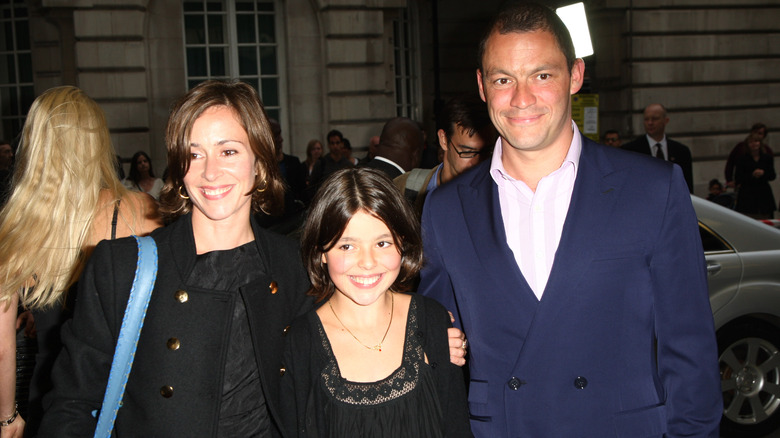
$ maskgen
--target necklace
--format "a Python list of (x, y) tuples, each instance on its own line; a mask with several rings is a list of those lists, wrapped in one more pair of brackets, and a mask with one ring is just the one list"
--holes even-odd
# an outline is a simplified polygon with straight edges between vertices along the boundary
[(392, 323), (394, 311), (394, 295), (392, 291), (390, 292), (391, 298), (391, 308), (390, 321), (385, 332), (383, 337), (379, 343), (373, 346), (369, 346), (365, 344), (356, 337), (345, 325), (339, 318), (331, 304), (330, 299), (328, 302), (330, 308), (335, 317), (344, 329), (359, 343), (364, 347), (370, 350), (373, 350), (381, 352), (382, 350), (382, 346), (386, 338)]

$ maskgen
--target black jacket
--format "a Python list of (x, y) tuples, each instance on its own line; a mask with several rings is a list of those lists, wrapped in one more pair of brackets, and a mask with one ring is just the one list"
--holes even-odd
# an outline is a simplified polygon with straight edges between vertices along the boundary
[(403, 174), (404, 173), (397, 168), (391, 164), (381, 160), (375, 158), (364, 165), (362, 167), (374, 168), (383, 171), (391, 180)]
[[(325, 396), (321, 388), (320, 374), (328, 360), (324, 353), (313, 311), (294, 322), (287, 337), (284, 358), (286, 372), (282, 378), (282, 415), (286, 430), (292, 432), (297, 430), (297, 438), (327, 437), (328, 424), (324, 414)], [(441, 421), (445, 437), (472, 437), (467, 406), (464, 376), (462, 370), (450, 362), (447, 328), (451, 326), (449, 316), (444, 307), (433, 299), (416, 294), (419, 315), (417, 336), (421, 338), (423, 348), (432, 370), (443, 416)]]
[[(735, 209), (741, 213), (767, 215), (771, 217), (776, 208), (775, 199), (769, 182), (776, 178), (776, 174), (772, 156), (762, 153), (756, 162), (749, 153), (738, 158), (735, 164), (735, 181), (738, 188), (738, 194)], [(761, 177), (755, 178), (752, 173), (757, 169), (765, 170)]]
[[(667, 145), (668, 161), (672, 162), (678, 165), (682, 168), (684, 178), (688, 186), (690, 193), (693, 193), (692, 166), (692, 157), (690, 149), (686, 146), (667, 137)], [(647, 139), (647, 135), (642, 135), (634, 140), (621, 146), (622, 149), (629, 150), (636, 152), (652, 155), (650, 145)]]
[[(157, 277), (124, 396), (115, 424), (116, 436), (172, 437), (177, 436), (216, 437), (221, 400), (224, 364), (228, 359), (227, 350), (235, 300), (240, 297), (244, 299), (262, 386), (275, 436), (281, 436), (279, 413), (279, 379), (284, 330), (293, 319), (311, 309), (311, 299), (305, 295), (309, 285), (296, 245), (293, 241), (266, 231), (252, 224), (257, 246), (266, 263), (262, 268), (267, 274), (235, 293), (205, 290), (184, 283), (195, 263), (196, 253), (190, 214), (152, 234), (158, 246), (159, 266)], [(45, 402), (51, 405), (45, 412), (39, 437), (92, 436), (97, 422), (90, 412), (100, 409), (117, 338), (134, 274), (137, 258), (137, 245), (133, 238), (101, 242), (95, 250), (79, 282), (78, 299), (73, 319), (63, 327), (62, 335), (64, 347), (53, 371), (54, 389)], [(168, 341), (175, 338), (181, 345), (175, 350), (168, 347)], [(172, 386), (172, 396), (165, 397), (163, 387)]]

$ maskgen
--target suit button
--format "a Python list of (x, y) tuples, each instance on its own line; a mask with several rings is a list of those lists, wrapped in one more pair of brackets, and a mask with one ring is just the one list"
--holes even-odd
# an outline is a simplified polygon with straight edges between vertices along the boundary
[(516, 377), (512, 377), (507, 383), (508, 387), (511, 389), (516, 391), (522, 385), (522, 381)]
[(289, 325), (287, 326), (283, 329), (283, 336), (286, 336), (288, 333), (290, 329), (290, 326)]
[(178, 350), (180, 347), (180, 341), (176, 338), (170, 338), (167, 342), (167, 348), (171, 350)]
[(269, 286), (269, 290), (271, 294), (276, 294), (278, 291), (278, 285), (276, 281), (272, 281)]
[(175, 299), (181, 303), (186, 303), (188, 300), (188, 293), (183, 290), (179, 290), (175, 292)]
[(574, 382), (574, 386), (578, 389), (584, 389), (588, 384), (588, 382), (586, 378), (581, 376), (579, 376), (575, 378)]
[(163, 386), (160, 390), (160, 394), (165, 398), (171, 398), (173, 395), (173, 387), (169, 385), (165, 385), (167, 386)]
[(279, 371), (280, 377), (284, 376), (286, 372), (286, 369), (283, 365), (280, 369), (280, 373)]

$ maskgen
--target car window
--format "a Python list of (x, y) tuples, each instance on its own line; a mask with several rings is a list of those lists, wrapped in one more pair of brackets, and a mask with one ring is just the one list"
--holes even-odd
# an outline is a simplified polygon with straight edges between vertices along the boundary
[(702, 244), (705, 253), (710, 252), (726, 251), (730, 250), (729, 246), (717, 235), (704, 225), (699, 222), (699, 227)]

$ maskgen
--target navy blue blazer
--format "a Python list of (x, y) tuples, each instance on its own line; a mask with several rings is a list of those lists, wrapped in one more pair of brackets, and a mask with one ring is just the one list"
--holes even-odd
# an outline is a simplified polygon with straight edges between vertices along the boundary
[(423, 215), (423, 231), (426, 260), (419, 291), (440, 301), (455, 317), (469, 339), (469, 405), (472, 429), (476, 437), (592, 437), (717, 436), (722, 407), (715, 335), (708, 297), (705, 264), (696, 218), (680, 168), (659, 160), (597, 144), (584, 138), (572, 199), (543, 299), (538, 300), (526, 282), (508, 246), (495, 183), (489, 175), (489, 160), (433, 192), (426, 202)]

